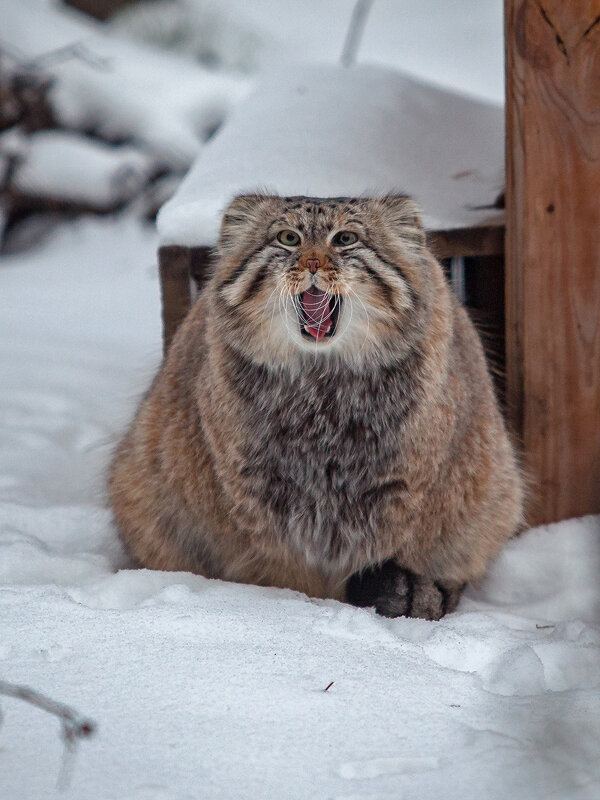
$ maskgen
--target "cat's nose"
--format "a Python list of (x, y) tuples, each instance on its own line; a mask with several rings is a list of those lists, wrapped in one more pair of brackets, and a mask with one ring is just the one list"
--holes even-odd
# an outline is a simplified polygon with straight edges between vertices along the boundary
[(321, 265), (320, 260), (316, 258), (310, 258), (305, 261), (307, 267), (309, 271), (313, 274), (317, 272)]

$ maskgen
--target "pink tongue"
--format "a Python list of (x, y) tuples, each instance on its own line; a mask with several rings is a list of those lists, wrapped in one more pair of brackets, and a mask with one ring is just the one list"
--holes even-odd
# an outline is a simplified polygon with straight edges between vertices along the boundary
[(331, 327), (332, 323), (329, 297), (327, 293), (315, 287), (312, 287), (301, 294), (301, 301), (304, 319), (304, 323), (309, 333), (317, 339), (322, 339)]

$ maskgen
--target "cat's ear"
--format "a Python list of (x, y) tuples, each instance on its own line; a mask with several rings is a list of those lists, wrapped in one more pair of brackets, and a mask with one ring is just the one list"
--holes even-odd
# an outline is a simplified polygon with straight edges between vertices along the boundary
[(265, 210), (265, 205), (270, 198), (259, 194), (247, 194), (236, 196), (226, 209), (223, 215), (218, 242), (218, 249), (221, 254), (228, 254), (239, 248), (240, 244), (251, 232), (263, 217)]
[(417, 203), (407, 196), (403, 195), (390, 195), (392, 194), (381, 197), (376, 201), (380, 207), (382, 214), (388, 223), (401, 230), (402, 235), (408, 236), (421, 244), (425, 244), (425, 234), (420, 209)]

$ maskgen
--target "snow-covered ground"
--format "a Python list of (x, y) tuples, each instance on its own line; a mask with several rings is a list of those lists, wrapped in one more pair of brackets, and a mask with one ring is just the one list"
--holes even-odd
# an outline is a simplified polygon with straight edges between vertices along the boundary
[[(33, 251), (4, 258), (0, 271), (0, 678), (28, 685), (71, 705), (99, 722), (98, 736), (80, 746), (67, 798), (106, 800), (175, 800), (209, 798), (448, 798), (598, 800), (600, 789), (600, 518), (588, 518), (530, 531), (507, 547), (482, 586), (470, 590), (456, 612), (441, 622), (379, 618), (372, 612), (285, 591), (208, 581), (196, 576), (120, 569), (125, 564), (103, 500), (103, 473), (112, 444), (161, 358), (159, 299), (155, 265), (156, 232), (127, 217), (65, 224)], [(34, 800), (53, 796), (62, 750), (56, 720), (14, 700), (4, 700), (5, 723), (0, 731), (0, 798)]]
[[(105, 504), (104, 475), (111, 450), (161, 358), (160, 306), (156, 264), (157, 233), (132, 209), (122, 216), (63, 223), (34, 247), (2, 257), (0, 271), (0, 679), (25, 684), (73, 707), (98, 722), (98, 735), (79, 746), (70, 785), (62, 796), (69, 800), (198, 800), (209, 798), (452, 800), (599, 800), (600, 785), (600, 516), (528, 531), (505, 549), (480, 587), (470, 587), (456, 612), (438, 623), (377, 617), (373, 612), (286, 591), (208, 581), (193, 575), (128, 569)], [(377, 1), (361, 53), (403, 65), (417, 74), (493, 99), (497, 74), (488, 64), (498, 40), (497, 3), (468, 0), (444, 3), (445, 13), (432, 16), (435, 0), (405, 0), (396, 40), (388, 23), (395, 4)], [(63, 751), (56, 720), (21, 702), (0, 698), (0, 799), (45, 800), (54, 796)], [(319, 3), (293, 4), (277, 19), (272, 1), (253, 4), (228, 1), (240, 9), (237, 33), (223, 33), (226, 48), (238, 41), (263, 42), (266, 68), (289, 33), (296, 56), (311, 25), (315, 35), (302, 52), (312, 62), (323, 49), (328, 29), (338, 31), (335, 47), (341, 48), (350, 3), (337, 0), (327, 4), (329, 28), (298, 15), (300, 6), (315, 16)], [(158, 126), (140, 125), (136, 142), (145, 151), (194, 153), (201, 140), (204, 107), (185, 78)], [(65, 41), (55, 42), (48, 0), (23, 0), (20, 18), (13, 2), (0, 0), (5, 28), (30, 56), (70, 40), (65, 26), (57, 25)], [(61, 66), (63, 99), (74, 98), (89, 78), (97, 89), (88, 99), (112, 109), (120, 84), (70, 61)], [(143, 91), (143, 64), (130, 69), (131, 43), (119, 43), (116, 53), (123, 60), (124, 92), (140, 91), (139, 102), (106, 120), (143, 120), (153, 105)], [(193, 69), (179, 53), (157, 83), (159, 97), (169, 90), (169, 71)], [(222, 89), (195, 65), (205, 98)], [(244, 88), (246, 79), (230, 78), (228, 103)], [(101, 35), (91, 31), (88, 46), (102, 55)], [(247, 31), (242, 5), (260, 34), (255, 40)], [(161, 53), (143, 63), (155, 66), (171, 57)], [(216, 15), (226, 3), (204, 3)], [(73, 104), (73, 114), (85, 113), (85, 104)]]

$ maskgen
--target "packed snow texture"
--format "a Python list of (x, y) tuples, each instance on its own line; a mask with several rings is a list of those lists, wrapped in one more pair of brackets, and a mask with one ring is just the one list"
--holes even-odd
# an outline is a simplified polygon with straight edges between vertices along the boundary
[[(197, 800), (201, 798), (397, 798), (596, 800), (600, 795), (600, 518), (585, 518), (529, 531), (506, 547), (480, 587), (469, 588), (457, 611), (440, 622), (378, 618), (373, 612), (280, 590), (224, 583), (187, 574), (128, 569), (104, 502), (103, 475), (111, 448), (160, 361), (160, 319), (154, 232), (128, 217), (117, 220), (83, 220), (59, 228), (33, 251), (4, 258), (0, 272), (0, 661), (1, 678), (33, 687), (97, 720), (98, 736), (80, 744), (65, 800)], [(52, 797), (62, 758), (58, 721), (17, 700), (0, 700), (5, 720), (0, 732), (0, 797), (10, 800), (39, 800)]]
[(322, 197), (375, 195), (384, 192), (411, 194), (422, 206), (427, 228), (446, 229), (479, 224), (494, 217), (492, 205), (503, 188), (504, 137), (502, 108), (436, 88), (389, 69), (371, 66), (351, 68), (321, 65), (283, 68), (274, 75), (265, 76), (252, 94), (236, 107), (219, 133), (209, 141), (180, 187), (158, 216), (158, 228), (162, 244), (213, 245), (224, 208), (236, 194), (259, 191)]

